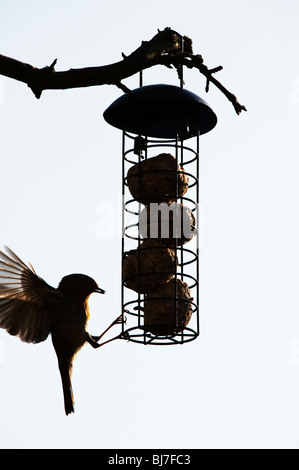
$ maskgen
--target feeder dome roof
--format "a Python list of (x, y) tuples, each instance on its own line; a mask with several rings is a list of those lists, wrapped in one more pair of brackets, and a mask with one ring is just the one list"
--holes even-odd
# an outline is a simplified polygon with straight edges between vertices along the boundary
[(176, 138), (177, 134), (182, 140), (195, 136), (199, 133), (201, 135), (206, 133), (213, 129), (217, 122), (217, 117), (209, 105), (201, 98), (192, 92), (173, 85), (157, 84), (155, 85), (143, 86), (121, 96), (110, 105), (103, 114), (106, 121), (113, 126), (133, 134), (159, 138)]

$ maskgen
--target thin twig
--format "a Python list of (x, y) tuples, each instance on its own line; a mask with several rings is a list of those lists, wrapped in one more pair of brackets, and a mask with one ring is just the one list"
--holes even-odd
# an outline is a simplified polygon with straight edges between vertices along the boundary
[(214, 84), (228, 99), (233, 105), (238, 115), (247, 109), (239, 103), (235, 95), (229, 92), (213, 75), (223, 69), (221, 66), (210, 69), (204, 64), (202, 56), (193, 53), (191, 39), (178, 33), (170, 28), (166, 28), (159, 32), (149, 41), (143, 41), (140, 47), (129, 55), (122, 54), (122, 60), (112, 64), (104, 66), (73, 69), (66, 71), (55, 71), (56, 59), (49, 66), (38, 68), (11, 58), (0, 55), (0, 74), (25, 83), (30, 87), (36, 98), (40, 98), (43, 91), (49, 89), (63, 89), (94, 86), (109, 84), (115, 85), (126, 93), (131, 92), (121, 81), (145, 69), (161, 64), (169, 68), (174, 67), (180, 75), (182, 66), (199, 70), (207, 79), (206, 92), (208, 92), (210, 83)]

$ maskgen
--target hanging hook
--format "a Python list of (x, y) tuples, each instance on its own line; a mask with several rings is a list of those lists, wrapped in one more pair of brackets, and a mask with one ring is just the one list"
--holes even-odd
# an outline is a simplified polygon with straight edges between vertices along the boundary
[[(178, 67), (178, 73), (180, 81), (180, 87), (182, 90), (184, 85), (183, 74), (183, 64), (180, 64)], [(182, 56), (184, 52), (184, 38), (185, 37), (181, 36), (181, 52)]]

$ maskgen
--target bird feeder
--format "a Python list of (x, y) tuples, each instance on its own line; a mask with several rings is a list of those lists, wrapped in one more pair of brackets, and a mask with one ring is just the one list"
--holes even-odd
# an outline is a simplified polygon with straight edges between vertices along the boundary
[(205, 101), (195, 94), (181, 87), (163, 84), (140, 87), (123, 95), (111, 104), (104, 113), (105, 121), (123, 131), (122, 146), (122, 192), (123, 198), (122, 221), (122, 281), (121, 306), (123, 315), (122, 338), (138, 343), (156, 345), (182, 344), (196, 339), (199, 334), (199, 154), (199, 137), (213, 129), (217, 122), (216, 115)]

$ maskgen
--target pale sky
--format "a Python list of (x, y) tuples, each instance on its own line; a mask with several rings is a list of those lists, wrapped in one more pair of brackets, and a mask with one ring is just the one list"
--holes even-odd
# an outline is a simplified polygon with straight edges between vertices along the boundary
[[(85, 345), (75, 360), (73, 380), (76, 410), (74, 415), (65, 417), (57, 362), (50, 338), (39, 345), (25, 344), (0, 329), (0, 448), (203, 448), (299, 448), (299, 397), (298, 204), (299, 140), (297, 130), (299, 123), (298, 2), (294, 0), (227, 0), (151, 1), (150, 5), (135, 0), (102, 2), (94, 0), (0, 1), (0, 53), (39, 67), (49, 65), (57, 58), (56, 70), (103, 65), (121, 60), (121, 52), (128, 54), (166, 25), (192, 38), (195, 53), (202, 54), (208, 67), (224, 66), (217, 77), (249, 110), (237, 117), (231, 103), (212, 85), (206, 95), (204, 77), (194, 70), (185, 73), (186, 88), (207, 100), (219, 118), (214, 130), (201, 138), (201, 200), (200, 335), (197, 340), (182, 346), (157, 347), (118, 341), (98, 350)], [(119, 225), (119, 200), (121, 192), (121, 132), (108, 125), (102, 117), (103, 112), (122, 92), (114, 86), (106, 86), (60, 91), (45, 91), (38, 101), (26, 85), (0, 76), (1, 173), (0, 196), (0, 249), (7, 244), (26, 261), (30, 261), (39, 275), (56, 288), (63, 275), (80, 272), (93, 276), (107, 294), (91, 298), (89, 332), (99, 335), (120, 312), (121, 240), (117, 229), (104, 239), (99, 229), (102, 205), (114, 208), (115, 226)], [(177, 83), (176, 72), (157, 67), (143, 73), (145, 84)], [(125, 82), (131, 88), (138, 87), (138, 77), (133, 77)]]

